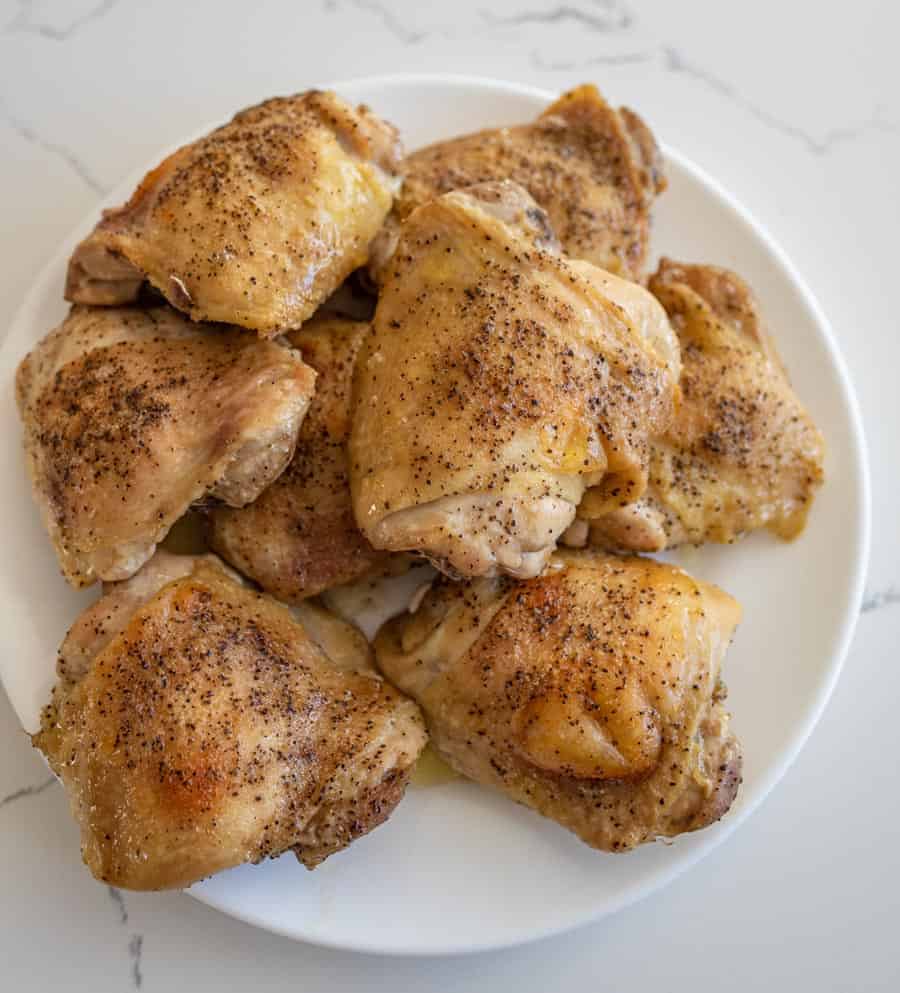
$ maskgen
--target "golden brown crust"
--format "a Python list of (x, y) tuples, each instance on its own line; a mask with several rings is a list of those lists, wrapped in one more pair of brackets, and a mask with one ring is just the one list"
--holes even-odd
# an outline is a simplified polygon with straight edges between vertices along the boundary
[[(671, 427), (652, 442), (648, 492), (640, 502), (592, 521), (592, 542), (610, 547), (638, 551), (655, 551), (687, 542), (732, 542), (748, 531), (764, 527), (784, 538), (793, 538), (802, 531), (812, 500), (823, 479), (824, 444), (819, 431), (793, 391), (775, 347), (763, 324), (757, 300), (745, 282), (732, 272), (714, 266), (680, 264), (664, 258), (648, 286), (665, 308), (682, 348), (681, 398)], [(597, 518), (584, 506), (583, 516)]]
[(173, 153), (146, 176), (125, 206), (106, 212), (94, 232), (76, 249), (69, 267), (66, 295), (71, 301), (98, 305), (133, 301), (144, 277), (174, 305), (196, 320), (227, 321), (272, 336), (300, 326), (355, 268), (367, 263), (370, 244), (389, 211), (398, 185), (399, 141), (395, 130), (363, 107), (352, 108), (331, 92), (310, 91), (296, 96), (272, 99), (238, 113), (231, 122)]
[(385, 822), (403, 797), (415, 767), (414, 762), (400, 770), (391, 770), (385, 773), (381, 780), (361, 790), (354, 800), (353, 804), (336, 807), (322, 807), (304, 829), (304, 840), (292, 847), (297, 859), (309, 869), (314, 869), (327, 858)]
[(388, 622), (375, 639), (376, 660), (386, 676), (423, 706), (433, 745), (454, 768), (565, 825), (592, 847), (619, 852), (656, 837), (699, 828), (722, 816), (734, 798), (740, 775), (740, 751), (721, 705), (720, 664), (741, 611), (728, 595), (672, 566), (647, 560), (571, 552), (557, 553), (545, 575), (529, 581), (479, 580), (459, 585), (439, 580), (417, 612)]
[(170, 308), (74, 308), (67, 319), (24, 359), (17, 374), (17, 396), (25, 430), (25, 450), (34, 492), (67, 580), (74, 585), (88, 585), (98, 579), (121, 580), (137, 570), (176, 521), (192, 503), (209, 493), (237, 506), (252, 500), (279, 474), (290, 459), (298, 431), (313, 393), (315, 374), (294, 351), (231, 327), (200, 328)]
[(294, 458), (283, 474), (253, 503), (241, 509), (217, 508), (210, 515), (210, 543), (219, 554), (274, 595), (288, 602), (297, 602), (335, 586), (358, 579), (383, 566), (388, 553), (375, 551), (356, 526), (351, 505), (346, 448), (349, 431), (352, 376), (357, 354), (370, 326), (366, 323), (330, 317), (314, 319), (287, 338), (317, 374), (316, 393), (300, 431)]
[(164, 555), (144, 568), (162, 571), (155, 592), (152, 575), (129, 580), (150, 587), (129, 616), (115, 618), (116, 634), (104, 643), (78, 680), (61, 683), (34, 739), (64, 783), (82, 830), (83, 858), (96, 877), (110, 884), (138, 890), (182, 887), (224, 868), (277, 855), (294, 847), (310, 867), (381, 823), (399, 800), (426, 735), (416, 709), (369, 669), (364, 644), (357, 668), (335, 666), (285, 607), (236, 583), (211, 556), (193, 560), (191, 571), (171, 581), (173, 569)]
[(660, 261), (657, 271), (651, 278), (651, 290), (658, 298), (667, 297), (667, 293), (681, 285), (693, 291), (709, 308), (716, 319), (751, 343), (766, 349), (772, 348), (771, 358), (777, 357), (763, 323), (760, 305), (750, 286), (735, 272), (718, 266), (689, 264), (683, 263), (664, 257)]
[(660, 307), (648, 292), (582, 261), (569, 261), (552, 250), (553, 240), (544, 214), (520, 186), (495, 182), (447, 194), (419, 208), (408, 218), (356, 370), (356, 406), (350, 441), (351, 483), (357, 523), (375, 547), (420, 550), (443, 568), (464, 575), (483, 575), (500, 569), (522, 577), (539, 572), (558, 536), (568, 526), (586, 483), (601, 484), (605, 499), (626, 502), (641, 494), (646, 483), (647, 436), (663, 428), (671, 414), (678, 366), (677, 344)]
[[(403, 162), (404, 184), (388, 226), (393, 230), (417, 207), (445, 193), (479, 183), (509, 179), (525, 187), (547, 214), (568, 256), (586, 260), (631, 280), (640, 277), (645, 263), (649, 233), (649, 210), (655, 196), (665, 188), (661, 156), (651, 133), (639, 116), (624, 108), (618, 111), (607, 104), (594, 85), (582, 85), (563, 95), (530, 124), (488, 130), (440, 142), (410, 154)], [(393, 239), (391, 230), (382, 239)], [(382, 256), (390, 251), (380, 246)]]

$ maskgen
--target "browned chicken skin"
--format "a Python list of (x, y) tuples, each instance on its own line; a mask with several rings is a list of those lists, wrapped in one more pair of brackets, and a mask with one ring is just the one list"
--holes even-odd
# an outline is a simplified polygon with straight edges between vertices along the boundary
[(288, 464), (314, 388), (315, 374), (293, 350), (231, 327), (199, 327), (169, 307), (74, 308), (63, 324), (44, 339), (19, 366), (16, 383), (18, 404), (25, 428), (25, 452), (34, 493), (66, 579), (75, 586), (129, 577), (151, 556), (156, 545), (192, 503), (210, 494), (236, 507), (252, 501)]
[(613, 504), (638, 498), (646, 484), (647, 437), (664, 429), (671, 414), (679, 363), (677, 343), (660, 306), (646, 290), (586, 263), (561, 257), (546, 215), (520, 186), (503, 181), (447, 194), (419, 208), (408, 218), (356, 369), (354, 417), (349, 446), (351, 483), (356, 521), (375, 548), (420, 551), (449, 573), (472, 576), (503, 572), (523, 577), (537, 575), (570, 522), (587, 484), (599, 486)]
[(746, 532), (765, 527), (781, 537), (791, 539), (802, 531), (813, 497), (823, 478), (824, 440), (793, 391), (774, 344), (762, 325), (758, 303), (749, 288), (736, 274), (713, 266), (689, 265), (663, 260), (649, 287), (664, 306), (682, 345), (681, 397), (672, 426), (652, 443), (649, 487), (639, 502), (604, 516), (596, 516), (589, 493), (578, 513), (591, 520), (591, 542), (625, 550), (654, 551), (684, 543), (732, 542)]
[(640, 118), (626, 107), (617, 111), (606, 103), (594, 85), (583, 85), (561, 96), (533, 123), (489, 130), (437, 143), (410, 154), (403, 162), (404, 187), (373, 252), (376, 280), (395, 247), (400, 223), (417, 207), (444, 193), (479, 183), (509, 179), (525, 187), (547, 214), (567, 256), (586, 260), (631, 280), (641, 277), (649, 236), (649, 211), (655, 196), (665, 188), (661, 156), (652, 134)]
[(130, 889), (180, 888), (225, 868), (292, 850), (310, 868), (386, 820), (402, 796), (412, 767), (426, 740), (418, 709), (376, 676), (365, 641), (335, 619), (312, 615), (308, 631), (278, 602), (239, 585), (214, 557), (173, 557), (162, 551), (133, 579), (116, 585), (75, 623), (60, 651), (62, 679), (33, 739), (64, 783), (81, 830), (84, 861), (99, 880)]
[(555, 554), (545, 574), (533, 580), (484, 579), (458, 584), (439, 579), (416, 612), (389, 621), (374, 642), (378, 666), (388, 678), (422, 705), (433, 745), (454, 768), (561, 823), (594, 848), (620, 852), (652, 839), (701, 828), (720, 818), (734, 800), (740, 781), (741, 755), (721, 702), (720, 666), (741, 611), (726, 593), (669, 565), (646, 560), (571, 552)]
[(210, 514), (210, 543), (215, 551), (278, 598), (294, 603), (340, 584), (356, 580), (384, 566), (389, 553), (375, 551), (356, 526), (351, 506), (346, 447), (349, 431), (352, 375), (357, 354), (369, 327), (367, 323), (328, 317), (314, 319), (287, 338), (317, 374), (316, 393), (300, 431), (295, 456), (285, 472), (251, 504), (241, 509), (217, 508)]
[(56, 686), (33, 740), (64, 785), (81, 834), (83, 860), (98, 881), (133, 890), (181, 889), (218, 871), (291, 852), (310, 869), (386, 821), (402, 798), (428, 741), (422, 782), (466, 776), (559, 823), (592, 848), (612, 853), (710, 826), (732, 807), (741, 785), (742, 748), (730, 728), (721, 669), (742, 610), (726, 592), (671, 565), (626, 554), (735, 539), (757, 528), (790, 540), (801, 532), (823, 475), (824, 440), (793, 390), (750, 288), (730, 270), (663, 260), (647, 279), (651, 208), (666, 185), (660, 149), (643, 119), (584, 84), (560, 96), (534, 122), (458, 136), (404, 156), (396, 129), (366, 108), (317, 90), (262, 102), (167, 157), (73, 251), (66, 279), (71, 314), (21, 362), (15, 382), (33, 491), (66, 581), (77, 587), (103, 580), (102, 596), (73, 622), (58, 653)]
[(232, 121), (171, 155), (146, 176), (126, 205), (106, 212), (94, 232), (78, 246), (70, 262), (65, 296), (74, 302), (107, 305), (132, 302), (145, 278), (173, 304), (196, 320), (225, 321), (272, 336), (300, 326), (354, 269), (368, 262), (370, 244), (390, 209), (400, 181), (396, 173), (401, 152), (396, 131), (364, 107), (353, 108), (330, 92), (310, 91), (296, 96), (272, 99), (238, 113)]

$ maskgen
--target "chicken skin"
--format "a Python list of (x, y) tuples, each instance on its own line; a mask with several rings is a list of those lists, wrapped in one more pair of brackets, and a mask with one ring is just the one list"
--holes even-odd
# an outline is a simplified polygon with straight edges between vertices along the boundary
[[(745, 533), (762, 527), (787, 540), (802, 532), (813, 497), (823, 478), (824, 443), (819, 431), (793, 391), (773, 343), (763, 327), (758, 303), (749, 288), (736, 274), (713, 266), (689, 265), (663, 260), (649, 287), (664, 306), (682, 345), (681, 399), (672, 426), (652, 442), (649, 489), (640, 501), (590, 521), (591, 543), (622, 550), (655, 551), (685, 543), (732, 542)], [(594, 518), (589, 496), (578, 513), (586, 518)]]
[(64, 784), (81, 831), (83, 859), (97, 880), (137, 891), (180, 888), (226, 868), (275, 856), (291, 848), (309, 869), (386, 820), (402, 796), (413, 765), (426, 740), (418, 708), (385, 683), (372, 668), (368, 646), (358, 633), (335, 634), (341, 622), (314, 617), (309, 629), (293, 617), (288, 608), (241, 585), (214, 556), (176, 557), (160, 551), (134, 578), (116, 585), (77, 621), (60, 649), (61, 678), (34, 740)]
[(238, 113), (231, 122), (175, 152), (149, 173), (124, 207), (107, 211), (94, 231), (76, 249), (69, 266), (66, 295), (72, 302), (111, 305), (133, 302), (146, 279), (172, 304), (196, 320), (229, 322), (271, 337), (300, 326), (352, 271), (368, 262), (370, 245), (390, 209), (400, 183), (397, 173), (401, 152), (396, 130), (363, 107), (353, 108), (330, 92), (311, 91), (291, 97), (272, 99)]
[(612, 505), (637, 499), (645, 490), (649, 436), (664, 430), (671, 415), (679, 365), (677, 341), (659, 304), (647, 291), (582, 261), (566, 260), (560, 253), (546, 215), (520, 186), (502, 181), (444, 195), (413, 212), (404, 225), (397, 253), (356, 367), (354, 414), (349, 447), (352, 497), (357, 524), (375, 548), (421, 552), (450, 575), (475, 576), (505, 572), (522, 578), (538, 574), (571, 521), (587, 484), (606, 494)]
[(351, 506), (346, 446), (349, 429), (352, 375), (357, 354), (370, 325), (329, 316), (314, 319), (287, 338), (317, 374), (316, 394), (300, 430), (295, 456), (284, 473), (251, 504), (241, 509), (217, 508), (210, 513), (209, 541), (215, 552), (278, 598), (293, 604), (330, 588), (362, 578), (385, 565), (388, 553), (375, 551), (356, 526)]
[(586, 260), (630, 280), (641, 277), (648, 247), (650, 207), (656, 195), (665, 188), (661, 156), (653, 136), (640, 117), (625, 107), (617, 111), (607, 104), (594, 85), (583, 85), (561, 96), (533, 123), (489, 130), (437, 143), (410, 154), (403, 162), (404, 186), (387, 223), (375, 244), (373, 270), (376, 280), (394, 251), (401, 222), (417, 207), (445, 193), (482, 182), (510, 179), (524, 187), (547, 213), (567, 256)]
[(607, 851), (624, 851), (651, 840), (705, 827), (728, 811), (740, 783), (741, 757), (738, 743), (728, 729), (719, 669), (741, 611), (737, 603), (721, 590), (665, 563), (586, 552), (556, 553), (544, 575), (522, 583), (503, 577), (456, 584), (439, 579), (416, 612), (391, 620), (375, 638), (376, 661), (385, 676), (422, 705), (433, 746), (453, 768), (564, 825), (590, 846)]
[(123, 580), (137, 571), (191, 504), (209, 495), (236, 507), (252, 501), (288, 465), (314, 388), (315, 374), (294, 350), (231, 327), (199, 327), (170, 308), (92, 308), (79, 306), (23, 360), (16, 377), (17, 400), (25, 429), (25, 453), (34, 493), (66, 579), (75, 587), (103, 580)]

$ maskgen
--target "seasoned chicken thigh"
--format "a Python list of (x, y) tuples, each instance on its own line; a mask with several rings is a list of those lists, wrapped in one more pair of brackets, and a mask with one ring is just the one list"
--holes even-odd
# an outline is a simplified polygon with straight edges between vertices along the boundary
[(522, 188), (510, 183), (491, 183), (444, 195), (415, 211), (405, 223), (392, 270), (378, 302), (372, 332), (364, 344), (356, 367), (355, 408), (349, 448), (352, 495), (357, 524), (375, 548), (419, 551), (452, 575), (474, 576), (504, 572), (523, 577), (538, 574), (571, 521), (587, 484), (607, 494), (612, 504), (639, 498), (646, 484), (647, 437), (666, 429), (671, 412), (679, 364), (677, 342), (659, 303), (643, 289), (582, 261), (568, 261), (560, 255), (546, 216)]
[(197, 320), (230, 322), (272, 336), (300, 326), (354, 269), (368, 262), (370, 244), (388, 213), (400, 183), (396, 172), (401, 152), (396, 130), (364, 107), (354, 109), (331, 92), (310, 91), (299, 95), (268, 100), (237, 114), (231, 122), (172, 154), (146, 176), (126, 205), (106, 212), (95, 230), (77, 247), (69, 266), (66, 295), (73, 302), (108, 305), (132, 302), (145, 278), (175, 306)]
[(74, 307), (65, 322), (43, 340), (20, 364), (16, 384), (18, 405), (25, 428), (25, 452), (34, 493), (66, 579), (75, 586), (125, 578), (136, 572), (191, 504), (209, 494), (237, 507), (253, 500), (287, 466), (314, 389), (315, 374), (294, 350), (230, 327), (199, 327), (166, 306), (150, 309)]
[(740, 614), (738, 604), (724, 592), (672, 566), (647, 560), (571, 552), (556, 554), (544, 575), (532, 580), (482, 579), (459, 584), (439, 579), (416, 612), (392, 620), (379, 632), (375, 644), (377, 664), (388, 678), (422, 705), (433, 745), (454, 769), (561, 823), (594, 848), (620, 852), (653, 839), (702, 828), (721, 817), (730, 807), (740, 783), (741, 755), (721, 702), (720, 666)]
[[(814, 495), (823, 478), (824, 442), (815, 425), (793, 391), (773, 343), (763, 327), (758, 304), (748, 286), (736, 274), (713, 266), (689, 265), (663, 260), (649, 287), (664, 306), (682, 345), (681, 399), (672, 425), (652, 442), (649, 489), (640, 501), (591, 521), (591, 542), (624, 550), (654, 551), (684, 543), (732, 542), (746, 532), (765, 527), (786, 540), (801, 533)], [(591, 497), (586, 497), (579, 514), (592, 519)]]
[(640, 278), (645, 260), (649, 234), (649, 211), (655, 196), (665, 188), (661, 156), (652, 134), (637, 114), (623, 107), (617, 111), (606, 103), (594, 85), (582, 85), (558, 98), (534, 123), (488, 130), (437, 143), (414, 152), (403, 161), (404, 187), (374, 249), (373, 270), (377, 280), (395, 247), (401, 222), (417, 207), (445, 193), (479, 183), (509, 179), (525, 187), (547, 214), (567, 256), (586, 260), (629, 279)]
[(402, 796), (413, 765), (426, 740), (418, 708), (382, 681), (372, 667), (366, 641), (336, 620), (313, 616), (309, 630), (276, 601), (241, 586), (214, 556), (175, 557), (160, 551), (134, 578), (116, 585), (77, 621), (60, 650), (61, 680), (34, 739), (65, 786), (82, 833), (83, 859), (98, 880), (129, 889), (150, 890), (183, 887), (225, 868), (274, 856), (290, 849), (310, 868), (386, 820)]
[(353, 581), (384, 566), (389, 553), (375, 551), (356, 526), (351, 506), (346, 446), (349, 429), (352, 376), (357, 353), (369, 328), (369, 324), (331, 317), (315, 318), (288, 339), (317, 374), (316, 393), (300, 431), (295, 456), (284, 473), (251, 504), (241, 509), (217, 508), (210, 515), (209, 541), (215, 551), (278, 598), (295, 603), (331, 587)]

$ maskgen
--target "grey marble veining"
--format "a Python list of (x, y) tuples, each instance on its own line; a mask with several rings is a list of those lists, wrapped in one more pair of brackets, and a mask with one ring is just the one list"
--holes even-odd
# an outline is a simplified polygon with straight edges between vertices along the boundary
[(106, 889), (110, 900), (116, 912), (118, 930), (124, 934), (130, 966), (130, 974), (131, 984), (134, 989), (140, 989), (143, 981), (142, 968), (142, 961), (144, 941), (144, 934), (129, 929), (129, 914), (125, 895), (122, 890), (108, 885)]
[[(408, 45), (416, 44), (425, 40), (429, 37), (430, 32), (411, 30), (406, 27), (403, 21), (394, 11), (389, 3), (375, 0), (349, 0), (350, 5), (360, 11), (370, 13), (376, 16), (385, 30), (403, 44)], [(329, 9), (336, 9), (336, 3), (329, 4)]]
[(488, 10), (481, 11), (487, 23), (500, 26), (559, 25), (572, 25), (582, 30), (604, 34), (623, 31), (634, 23), (634, 15), (617, 2), (609, 2), (595, 5), (589, 8), (565, 4), (549, 8), (540, 6), (505, 15), (497, 15)]
[[(0, 162), (11, 218), (2, 231), (6, 285), (24, 288), (73, 223), (50, 177), (70, 182), (68, 197), (100, 198), (118, 172), (140, 165), (128, 156), (129, 137), (138, 133), (154, 149), (180, 137), (192, 125), (167, 120), (185, 104), (184, 123), (219, 115), (218, 93), (255, 96), (321, 80), (376, 72), (455, 71), (522, 80), (556, 90), (591, 77), (640, 110), (649, 105), (655, 126), (699, 157), (705, 153), (782, 240), (825, 304), (859, 388), (874, 469), (876, 540), (859, 633), (832, 703), (785, 784), (727, 846), (660, 895), (594, 928), (517, 951), (465, 960), (387, 962), (292, 944), (229, 920), (177, 894), (129, 894), (94, 883), (79, 862), (77, 836), (62, 792), (33, 753), (5, 700), (0, 701), (0, 970), (11, 989), (142, 990), (367, 991), (513, 989), (525, 993), (604, 982), (612, 989), (681, 991), (728, 981), (730, 989), (896, 990), (900, 985), (893, 931), (900, 880), (895, 828), (900, 806), (876, 775), (860, 774), (859, 751), (891, 757), (900, 748), (894, 701), (900, 694), (896, 649), (900, 628), (900, 530), (892, 496), (900, 486), (896, 435), (900, 427), (900, 396), (886, 377), (900, 359), (893, 288), (900, 166), (900, 75), (893, 46), (900, 27), (897, 6), (861, 0), (831, 19), (822, 5), (806, 3), (809, 32), (784, 49), (768, 44), (784, 23), (784, 5), (760, 0), (740, 34), (725, 29), (701, 3), (507, 0), (430, 3), (413, 0), (329, 0), (298, 4), (137, 3), (132, 0), (0, 0)], [(8, 321), (19, 298), (11, 291), (1, 314)], [(741, 68), (741, 53), (756, 52), (756, 69)], [(705, 937), (703, 955), (694, 953), (698, 926)]]
[(99, 195), (108, 192), (105, 186), (92, 174), (90, 169), (71, 148), (43, 137), (36, 132), (33, 127), (13, 115), (0, 102), (0, 122), (4, 123), (19, 137), (27, 143), (38, 147), (63, 161), (71, 170), (90, 190)]
[[(71, 39), (83, 28), (100, 19), (116, 6), (119, 0), (103, 0), (89, 5), (79, 13), (78, 8), (84, 5), (77, 3), (68, 4), (62, 3), (53, 4), (50, 11), (42, 9), (39, 14), (36, 8), (40, 6), (32, 0), (18, 0), (16, 13), (6, 26), (5, 32), (29, 34), (54, 41), (61, 42)], [(44, 9), (48, 5), (40, 5)]]
[(578, 71), (583, 72), (598, 67), (612, 68), (618, 66), (644, 64), (653, 62), (656, 57), (654, 53), (645, 51), (623, 52), (596, 55), (582, 61), (570, 60), (546, 60), (539, 50), (533, 49), (530, 54), (530, 60), (533, 68), (541, 72), (571, 72)]
[(132, 936), (129, 942), (128, 948), (132, 966), (131, 973), (132, 982), (135, 989), (140, 989), (143, 982), (142, 968), (143, 936), (138, 934)]
[[(571, 3), (552, 6), (526, 5), (519, 9), (499, 12), (491, 8), (454, 7), (453, 23), (431, 21), (422, 13), (431, 9), (430, 5), (382, 2), (378, 0), (325, 0), (323, 11), (332, 14), (348, 6), (377, 18), (382, 28), (403, 45), (417, 45), (438, 38), (455, 37), (464, 39), (486, 29), (502, 33), (513, 30), (533, 36), (547, 35), (546, 28), (561, 28), (591, 35), (611, 36), (615, 44), (629, 42), (628, 50), (594, 53), (582, 59), (560, 58), (541, 47), (532, 48), (528, 55), (531, 68), (541, 73), (568, 73), (646, 64), (662, 73), (681, 74), (706, 87), (767, 127), (802, 144), (812, 155), (824, 155), (837, 146), (874, 132), (900, 137), (900, 120), (891, 119), (880, 104), (863, 115), (819, 134), (750, 99), (734, 84), (710, 71), (663, 37), (656, 37), (653, 45), (635, 48), (635, 27), (645, 26), (637, 11), (614, 0), (603, 0), (593, 3)], [(651, 24), (644, 33), (654, 34)]]
[(867, 593), (864, 597), (861, 607), (861, 612), (865, 614), (887, 607), (900, 605), (900, 591), (894, 585), (883, 590)]
[(1, 798), (0, 799), (0, 809), (28, 797), (36, 796), (48, 789), (57, 782), (56, 777), (52, 775), (45, 780), (37, 784), (23, 786), (16, 789)]
[(128, 922), (128, 913), (124, 897), (122, 891), (115, 887), (108, 885), (107, 890), (111, 900), (119, 912), (119, 923), (126, 926)]
[(877, 107), (864, 119), (854, 124), (836, 126), (820, 136), (816, 136), (799, 125), (783, 119), (764, 107), (759, 106), (745, 97), (734, 85), (691, 62), (676, 48), (665, 46), (662, 50), (663, 67), (669, 72), (686, 75), (714, 91), (768, 127), (788, 137), (800, 141), (813, 155), (822, 155), (832, 150), (835, 146), (852, 140), (872, 131), (878, 131), (888, 136), (900, 137), (900, 123), (883, 119), (881, 107)]

